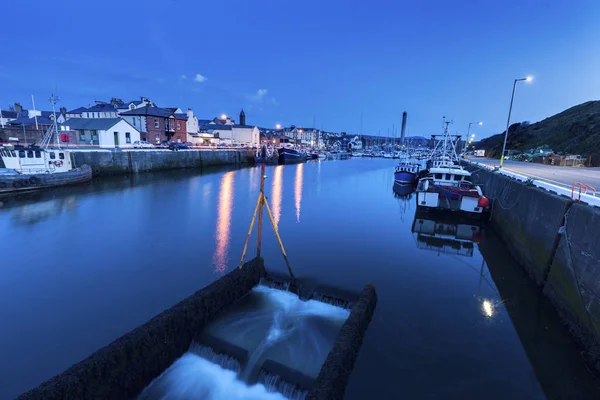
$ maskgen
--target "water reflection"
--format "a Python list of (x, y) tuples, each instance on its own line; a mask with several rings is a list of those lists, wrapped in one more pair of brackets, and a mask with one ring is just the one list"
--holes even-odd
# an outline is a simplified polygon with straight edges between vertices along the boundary
[(276, 226), (278, 226), (281, 214), (282, 191), (283, 191), (282, 177), (284, 165), (280, 165), (274, 168), (274, 177), (272, 187), (272, 209), (274, 221)]
[(303, 174), (304, 163), (302, 163), (297, 165), (295, 180), (295, 191), (294, 195), (295, 199), (296, 214), (296, 218), (297, 222), (300, 222), (300, 212), (302, 196)]
[(68, 197), (38, 202), (24, 205), (14, 209), (13, 214), (14, 221), (20, 224), (25, 224), (32, 225), (52, 217), (60, 214), (64, 211), (71, 211), (75, 210), (77, 204), (77, 200), (75, 196), (68, 196)]
[(470, 257), (472, 257), (474, 252), (474, 243), (480, 242), (481, 232), (481, 221), (464, 218), (458, 216), (443, 214), (437, 214), (417, 211), (413, 222), (412, 229), (418, 249), (435, 251), (439, 254), (446, 253)]
[(218, 212), (216, 231), (216, 250), (213, 257), (213, 263), (215, 266), (215, 271), (219, 273), (223, 273), (227, 267), (229, 243), (231, 234), (230, 230), (231, 226), (231, 219), (233, 199), (233, 188), (235, 171), (231, 171), (224, 174), (221, 180), (219, 195)]
[(413, 194), (416, 189), (416, 185), (402, 185), (394, 183), (393, 188), (394, 196), (399, 198), (400, 214), (400, 218), (402, 222), (406, 221), (404, 220), (407, 211), (413, 208), (409, 206), (412, 204)]

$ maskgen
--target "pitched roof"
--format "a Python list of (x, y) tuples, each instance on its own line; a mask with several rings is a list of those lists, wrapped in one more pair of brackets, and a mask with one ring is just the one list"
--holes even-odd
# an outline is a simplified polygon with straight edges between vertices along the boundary
[(172, 115), (172, 113), (165, 109), (154, 107), (146, 106), (138, 109), (122, 112), (121, 115), (132, 115), (147, 116), (168, 117)]
[(198, 123), (200, 127), (201, 126), (209, 124), (211, 121), (212, 120), (198, 119)]
[(13, 110), (1, 110), (2, 117), (6, 119), (7, 118), (12, 118), (16, 119), (18, 116), (18, 112)]
[[(10, 125), (27, 125), (27, 126), (36, 124), (36, 118), (32, 117), (33, 118), (30, 118), (25, 115), (25, 116), (16, 119), (7, 123)], [(38, 116), (37, 119), (37, 124), (40, 125), (51, 125), (53, 124), (53, 120), (48, 117), (42, 116)]]
[(199, 129), (204, 131), (215, 130), (232, 130), (232, 125), (216, 124), (205, 124), (207, 125), (200, 126)]
[(72, 130), (107, 130), (119, 122), (125, 120), (121, 118), (71, 118), (61, 125), (68, 126)]
[(108, 104), (97, 104), (86, 110), (89, 112), (115, 112), (117, 107), (114, 105), (110, 104), (106, 103)]
[(252, 125), (243, 125), (235, 124), (233, 125), (235, 128), (239, 128), (252, 129), (256, 126)]
[(183, 113), (176, 113), (172, 115), (174, 115), (176, 119), (183, 120), (188, 120), (187, 114)]
[(85, 107), (80, 107), (73, 110), (66, 112), (69, 114), (80, 114), (85, 111), (87, 111), (87, 108)]

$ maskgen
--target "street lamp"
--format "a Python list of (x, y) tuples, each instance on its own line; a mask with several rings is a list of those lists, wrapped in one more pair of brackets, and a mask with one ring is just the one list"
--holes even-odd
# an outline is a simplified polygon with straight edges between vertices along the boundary
[[(468, 126), (467, 139), (468, 141), (470, 132), (471, 125), (476, 124), (480, 126), (484, 123), (482, 122), (470, 122)], [(465, 144), (465, 151), (467, 150)], [(475, 136), (473, 135), (471, 138), (472, 138)]]
[(506, 147), (508, 132), (510, 124), (510, 121), (515, 92), (516, 90), (517, 82), (522, 81), (531, 82), (534, 78), (530, 76), (526, 76), (528, 77), (518, 79), (514, 79), (514, 81), (511, 99), (509, 110), (505, 135), (502, 152), (500, 162), (500, 168), (502, 168)]
[(226, 114), (222, 114), (221, 116), (221, 120), (226, 120), (227, 117)]
[(276, 128), (277, 130), (281, 129), (281, 125), (280, 124), (276, 124)]

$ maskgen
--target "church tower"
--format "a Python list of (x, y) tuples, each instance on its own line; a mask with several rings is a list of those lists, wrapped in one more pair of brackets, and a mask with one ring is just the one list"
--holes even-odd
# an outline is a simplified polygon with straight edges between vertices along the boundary
[(244, 110), (242, 109), (239, 116), (239, 124), (242, 125), (246, 125), (246, 119)]

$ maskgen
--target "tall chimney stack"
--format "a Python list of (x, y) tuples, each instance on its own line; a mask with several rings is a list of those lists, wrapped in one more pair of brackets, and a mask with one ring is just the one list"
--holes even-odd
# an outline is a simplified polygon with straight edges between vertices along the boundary
[(408, 112), (404, 111), (402, 116), (401, 135), (401, 144), (404, 144), (405, 134), (406, 125), (407, 117), (407, 113)]

